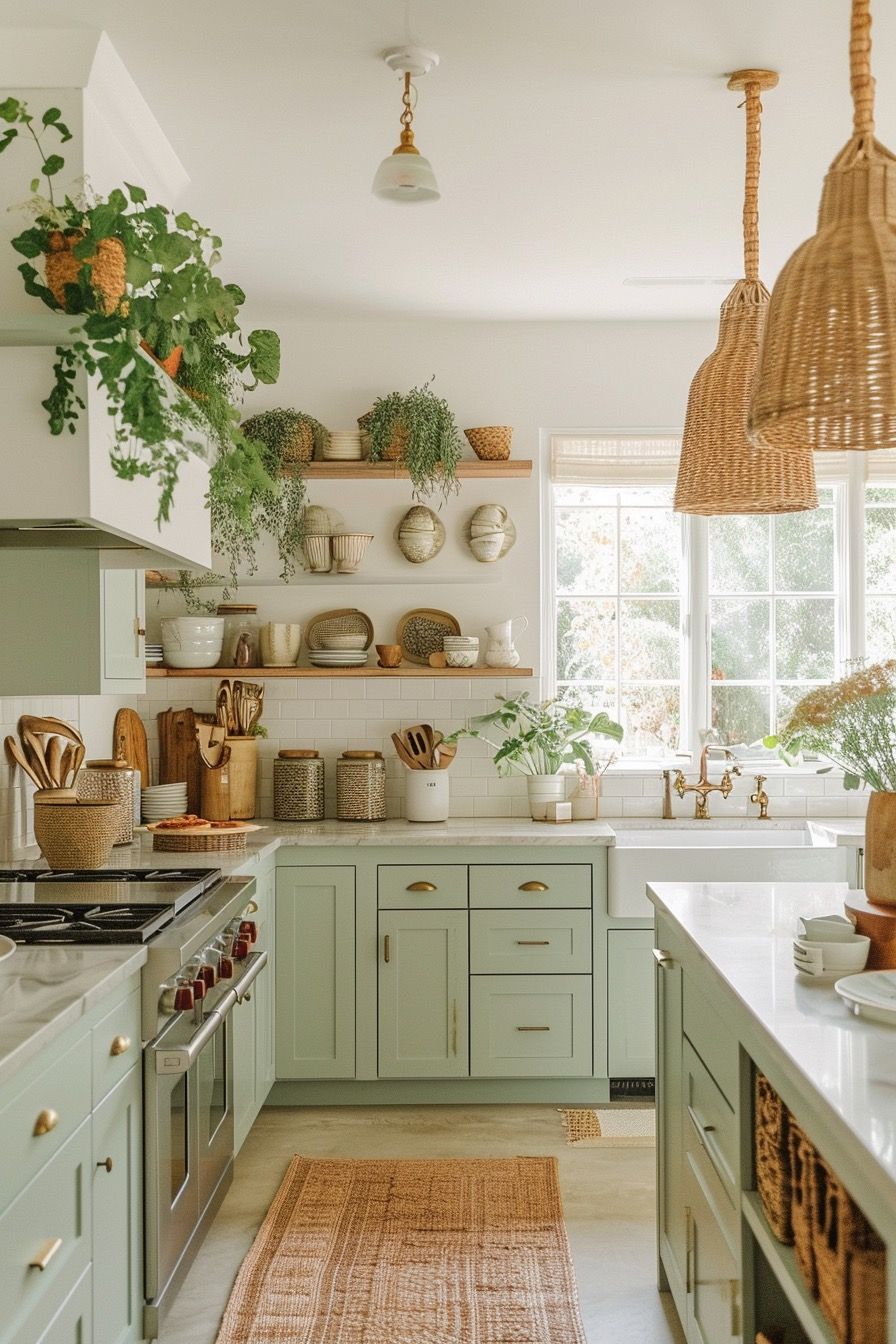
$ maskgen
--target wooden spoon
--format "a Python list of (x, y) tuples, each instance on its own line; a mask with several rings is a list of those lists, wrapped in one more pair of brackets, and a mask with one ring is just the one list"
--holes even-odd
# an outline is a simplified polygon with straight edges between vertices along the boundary
[(39, 789), (44, 787), (42, 781), (36, 776), (24, 755), (20, 746), (12, 736), (7, 736), (4, 741), (4, 745), (7, 757), (11, 765), (17, 765), (32, 781)]
[(45, 763), (43, 742), (39, 736), (32, 732), (26, 727), (20, 727), (20, 737), (24, 754), (29, 761), (36, 777), (40, 779), (42, 788), (52, 788), (53, 784), (51, 780)]
[(392, 741), (400, 760), (410, 769), (422, 769), (423, 767), (409, 751), (404, 741), (398, 734), (393, 732), (391, 736)]
[(430, 768), (432, 758), (432, 728), (428, 725), (418, 724), (404, 730), (401, 735), (409, 752), (419, 763), (422, 768)]
[(444, 770), (449, 767), (455, 758), (457, 751), (457, 743), (453, 743), (438, 746), (435, 753), (435, 768)]
[(45, 751), (45, 759), (47, 771), (54, 787), (63, 787), (61, 776), (61, 767), (64, 739), (58, 735), (52, 735), (47, 741)]
[(83, 744), (83, 738), (79, 731), (72, 726), (53, 716), (38, 716), (22, 715), (17, 723), (20, 735), (24, 727), (33, 733), (59, 734), (70, 741)]

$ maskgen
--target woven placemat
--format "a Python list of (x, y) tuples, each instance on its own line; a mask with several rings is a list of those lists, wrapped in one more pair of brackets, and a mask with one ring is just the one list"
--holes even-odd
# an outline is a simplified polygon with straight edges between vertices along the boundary
[(478, 1344), (512, 1341), (528, 1344), (586, 1344), (558, 1189), (555, 1158), (414, 1160), (309, 1160), (295, 1157), (236, 1279), (216, 1344), (431, 1344), (451, 1341)]
[(656, 1142), (655, 1109), (651, 1104), (635, 1107), (611, 1105), (588, 1109), (558, 1109), (566, 1128), (568, 1145), (579, 1147), (654, 1147)]

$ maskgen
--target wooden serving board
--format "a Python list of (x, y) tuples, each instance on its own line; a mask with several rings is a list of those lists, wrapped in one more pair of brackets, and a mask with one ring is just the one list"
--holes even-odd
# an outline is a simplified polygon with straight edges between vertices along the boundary
[(113, 758), (126, 760), (130, 766), (140, 772), (141, 780), (141, 787), (148, 787), (152, 783), (150, 772), (146, 731), (139, 715), (133, 709), (120, 709), (116, 715), (113, 728)]
[(207, 824), (173, 829), (155, 824), (147, 824), (143, 829), (150, 833), (173, 836), (244, 834), (265, 828), (259, 824), (241, 822), (221, 828), (213, 827)]
[(157, 714), (159, 741), (159, 784), (187, 782), (187, 811), (200, 815), (201, 793), (201, 759), (199, 753), (197, 737), (196, 716), (191, 708), (179, 710), (170, 709)]

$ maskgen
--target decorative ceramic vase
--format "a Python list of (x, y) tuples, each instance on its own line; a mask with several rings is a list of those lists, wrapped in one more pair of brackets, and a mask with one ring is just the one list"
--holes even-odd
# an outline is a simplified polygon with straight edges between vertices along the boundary
[(564, 776), (557, 774), (546, 775), (542, 774), (526, 775), (530, 814), (533, 820), (545, 820), (548, 802), (563, 802), (565, 798), (566, 782)]
[(444, 770), (427, 770), (405, 770), (405, 807), (406, 819), (410, 822), (443, 822), (448, 820), (450, 800), (448, 771)]
[(870, 902), (881, 905), (896, 905), (896, 793), (875, 791), (870, 796), (865, 826), (864, 871), (865, 892)]
[(263, 665), (269, 667), (295, 665), (301, 646), (302, 625), (295, 623), (280, 623), (268, 622), (260, 628), (260, 648)]

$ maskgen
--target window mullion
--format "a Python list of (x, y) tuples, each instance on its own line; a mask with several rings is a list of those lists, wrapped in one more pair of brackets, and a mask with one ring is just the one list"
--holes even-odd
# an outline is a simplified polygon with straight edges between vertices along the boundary
[(708, 519), (695, 515), (685, 517), (684, 534), (684, 591), (686, 610), (682, 656), (682, 683), (687, 707), (681, 749), (697, 753), (703, 733), (711, 727), (709, 619)]
[(866, 578), (865, 547), (865, 493), (866, 469), (865, 454), (858, 452), (848, 454), (847, 478), (845, 488), (845, 506), (839, 510), (838, 538), (841, 561), (841, 579), (846, 611), (840, 626), (847, 640), (842, 656), (847, 660), (864, 658), (866, 653), (865, 630), (865, 600)]

